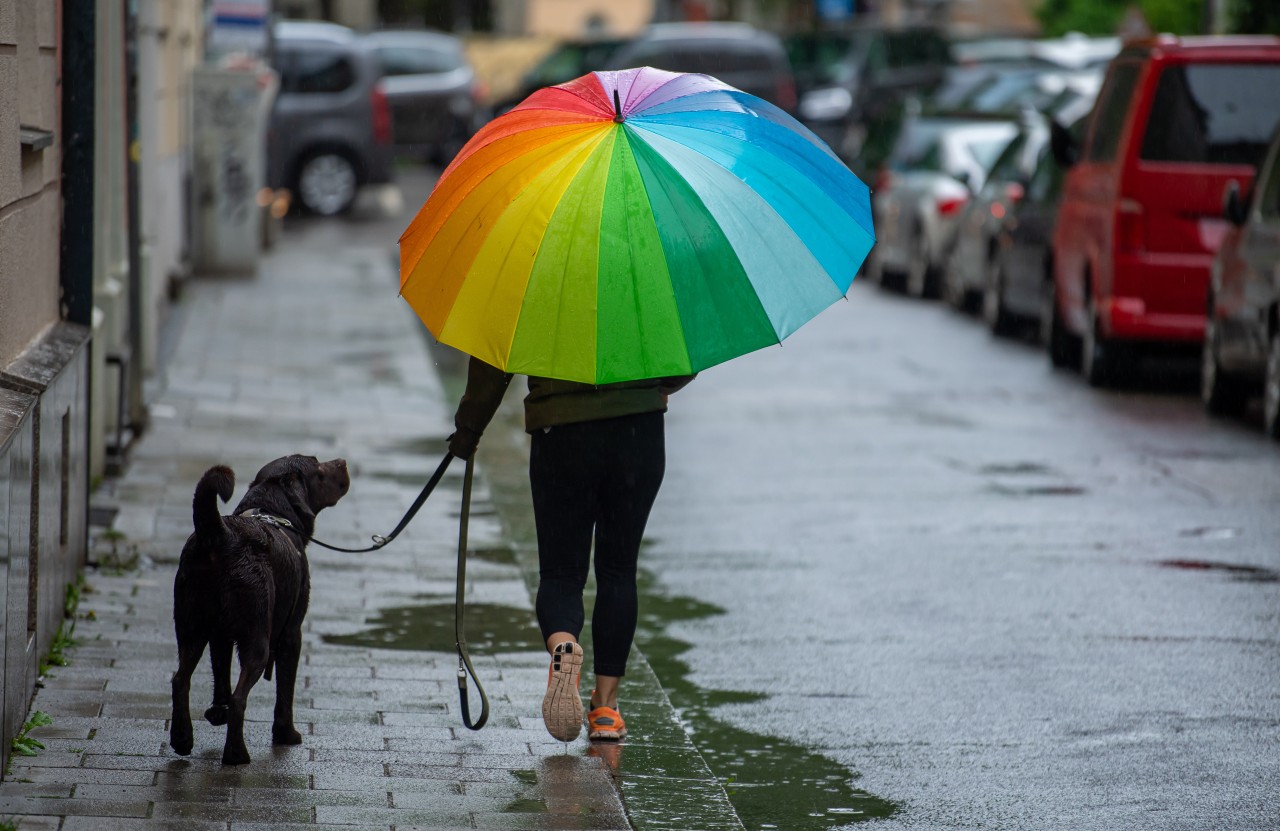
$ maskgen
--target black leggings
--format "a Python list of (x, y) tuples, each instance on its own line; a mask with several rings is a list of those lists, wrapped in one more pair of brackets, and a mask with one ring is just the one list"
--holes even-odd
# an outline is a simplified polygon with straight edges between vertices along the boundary
[(597, 593), (592, 618), (595, 674), (622, 677), (637, 625), (637, 562), (641, 539), (665, 471), (664, 414), (655, 412), (559, 426), (532, 433), (530, 479), (539, 550), (540, 578), (535, 607), (544, 640), (554, 632), (570, 632), (577, 639), (584, 625), (583, 593), (588, 574), (594, 532)]

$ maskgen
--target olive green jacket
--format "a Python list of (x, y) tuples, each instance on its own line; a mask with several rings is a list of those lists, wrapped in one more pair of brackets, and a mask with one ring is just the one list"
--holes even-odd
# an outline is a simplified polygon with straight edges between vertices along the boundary
[[(528, 377), (528, 393), (524, 400), (526, 432), (531, 432), (559, 425), (653, 412), (666, 412), (667, 396), (683, 387), (696, 376), (688, 375), (597, 385), (532, 376)], [(469, 360), (467, 384), (455, 415), (455, 432), (449, 439), (449, 451), (460, 458), (470, 458), (499, 405), (513, 376), (473, 357)]]

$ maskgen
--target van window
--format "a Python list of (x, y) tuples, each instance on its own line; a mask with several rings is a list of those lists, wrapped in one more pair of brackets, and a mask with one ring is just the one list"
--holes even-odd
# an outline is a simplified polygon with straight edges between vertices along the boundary
[(1194, 64), (1166, 68), (1159, 79), (1140, 154), (1142, 160), (1163, 162), (1256, 165), (1261, 163), (1280, 114), (1280, 64)]
[(281, 75), (281, 91), (304, 94), (317, 93), (336, 93), (347, 89), (355, 83), (356, 72), (350, 60), (344, 55), (328, 50), (315, 51), (290, 50), (280, 63)]
[(462, 67), (462, 57), (461, 53), (443, 49), (438, 50), (415, 47), (388, 46), (378, 48), (377, 53), (385, 75), (394, 76), (447, 73)]
[(1136, 62), (1123, 62), (1115, 65), (1101, 93), (1092, 118), (1093, 123), (1089, 144), (1083, 157), (1089, 161), (1107, 162), (1114, 159), (1129, 107), (1141, 70), (1141, 64)]

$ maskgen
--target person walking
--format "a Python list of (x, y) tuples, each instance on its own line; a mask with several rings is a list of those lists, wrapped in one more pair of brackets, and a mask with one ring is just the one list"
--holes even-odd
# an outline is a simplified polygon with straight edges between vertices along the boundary
[[(597, 590), (592, 616), (594, 687), (587, 716), (590, 740), (620, 740), (627, 734), (617, 697), (638, 621), (637, 566), (640, 544), (665, 472), (664, 416), (669, 395), (686, 385), (694, 375), (596, 385), (530, 376), (524, 406), (526, 432), (531, 434), (529, 473), (539, 555), (539, 582), (535, 606), (540, 629), (551, 658), (547, 689), (542, 706), (545, 725), (552, 737), (568, 743), (580, 735), (584, 718), (579, 679), (585, 654), (578, 641), (584, 624), (583, 593), (591, 564), (592, 540)], [(471, 459), (513, 376), (473, 356), (448, 445), (453, 456)]]

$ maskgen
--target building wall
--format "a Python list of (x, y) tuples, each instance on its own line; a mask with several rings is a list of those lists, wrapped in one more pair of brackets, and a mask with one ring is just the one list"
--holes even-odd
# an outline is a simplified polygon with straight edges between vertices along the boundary
[(139, 5), (139, 112), (142, 267), (142, 337), (143, 354), (137, 362), (147, 374), (156, 371), (158, 333), (168, 302), (170, 283), (188, 272), (189, 240), (187, 225), (186, 186), (191, 169), (190, 144), (191, 69), (201, 60), (202, 0), (142, 0)]
[(30, 3), (23, 0), (0, 0), (0, 366), (24, 349), (59, 318), (58, 225), (59, 200), (58, 195), (59, 154), (55, 145), (40, 150), (25, 146), (20, 142), (20, 125), (57, 133), (57, 59), (54, 3)]
[(33, 490), (35, 397), (0, 388), (0, 758), (1, 772), (11, 751), (11, 742), (23, 723), (34, 688), (36, 661), (34, 629), (29, 607), (32, 496)]
[(63, 222), (60, 39), (61, 0), (0, 0), (0, 602), (0, 690), (0, 756), (7, 754), (10, 740), (25, 720), (35, 683), (38, 657), (47, 654), (63, 616), (66, 585), (74, 580), (87, 552), (89, 399), (88, 328), (64, 322), (61, 298)]
[(654, 6), (651, 0), (533, 0), (528, 0), (526, 7), (525, 34), (563, 38), (575, 38), (594, 33), (623, 36), (635, 34), (653, 19)]

